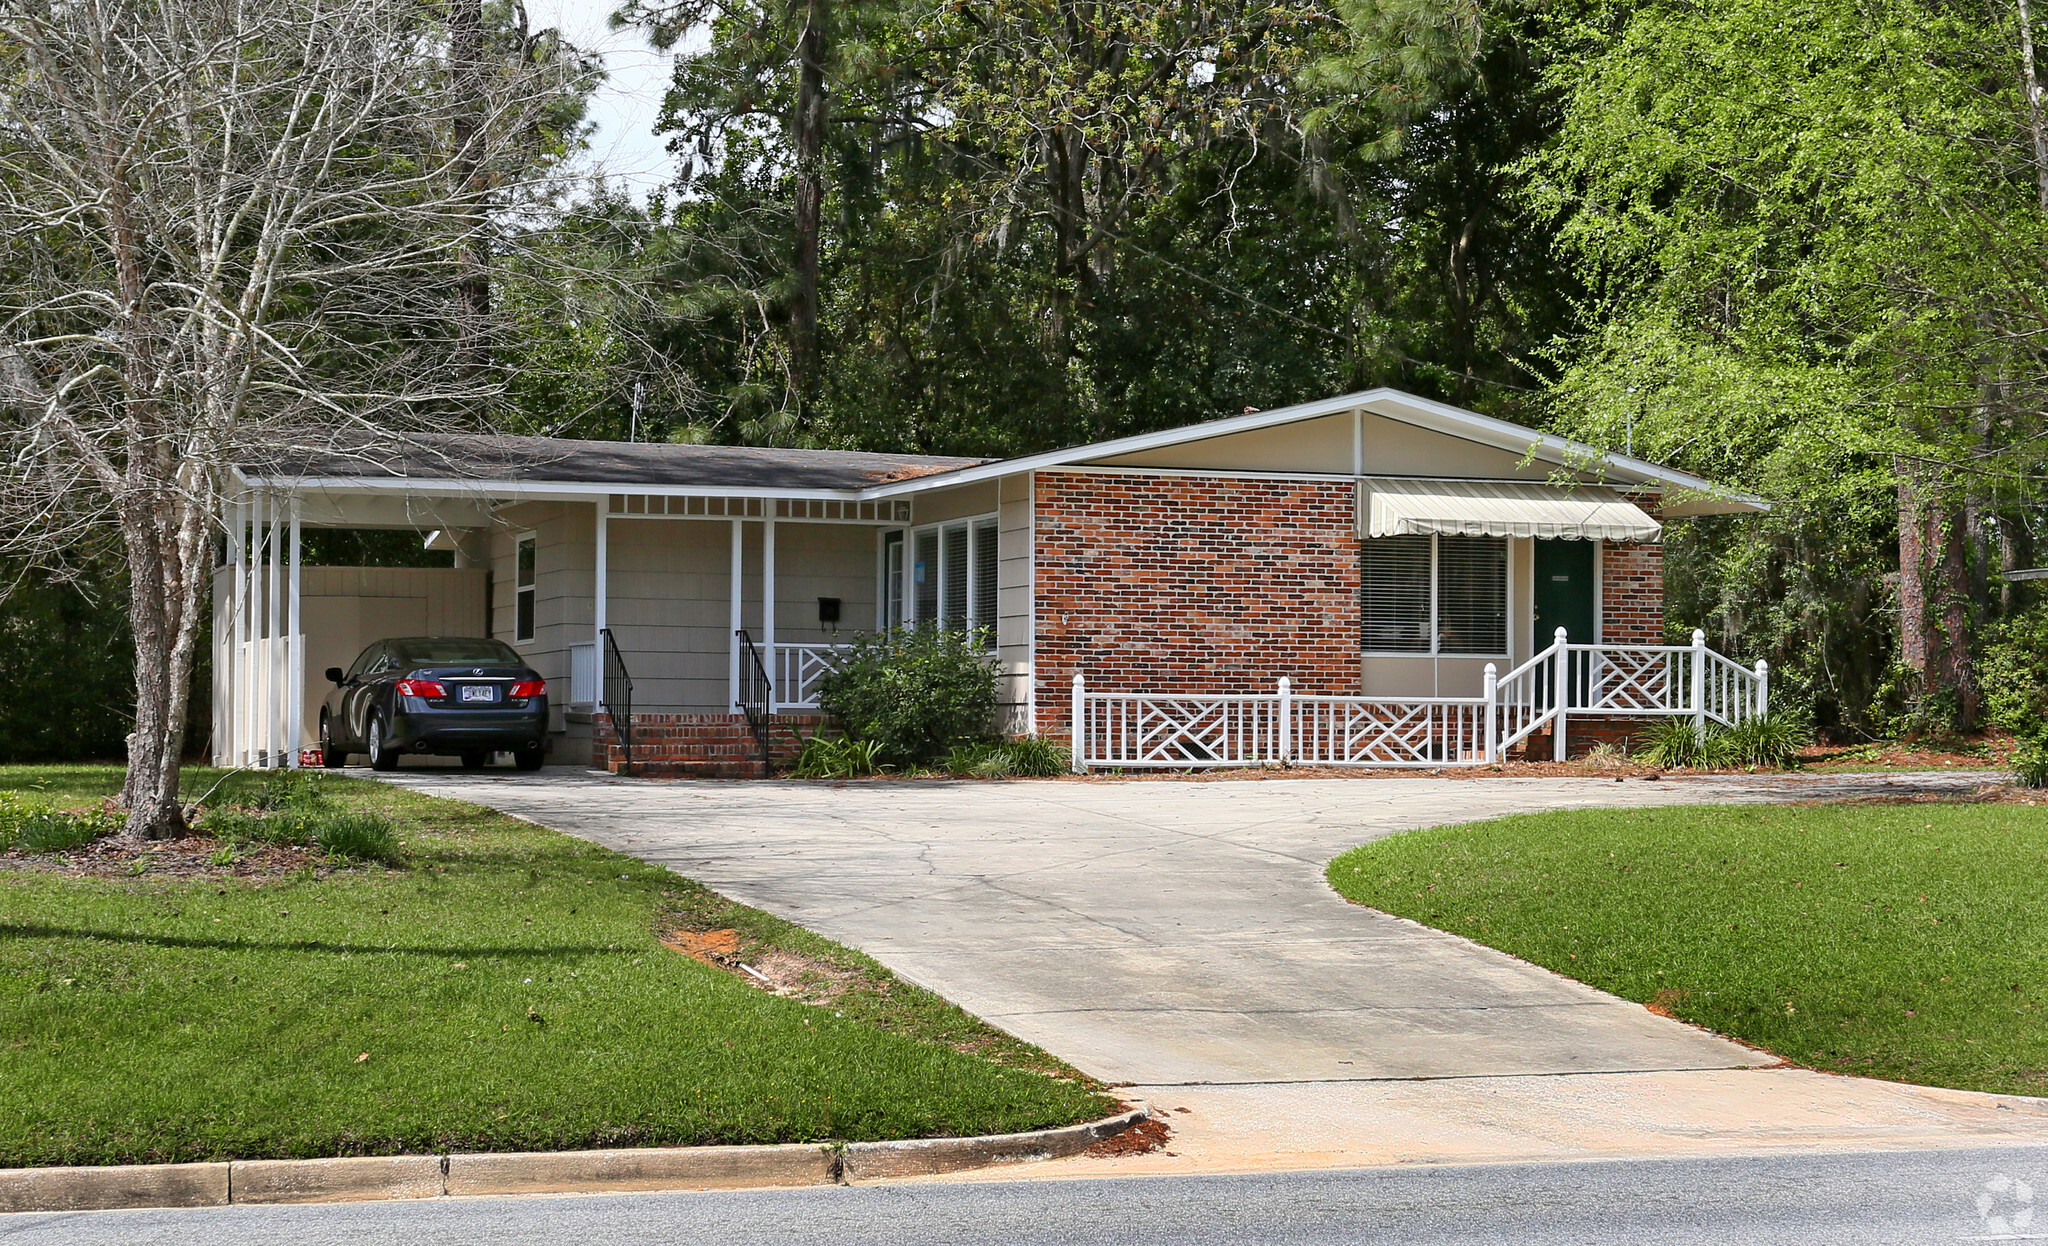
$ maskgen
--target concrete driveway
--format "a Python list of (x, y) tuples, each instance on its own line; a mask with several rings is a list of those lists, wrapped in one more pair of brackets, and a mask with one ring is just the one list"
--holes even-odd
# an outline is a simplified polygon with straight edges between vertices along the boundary
[(1325, 863), (1347, 847), (1401, 830), (1540, 809), (1799, 798), (1904, 784), (1968, 786), (1967, 776), (1809, 780), (1382, 779), (1191, 782), (653, 782), (558, 770), (532, 775), (411, 770), (390, 778), (418, 790), (475, 801), (658, 862), (725, 894), (867, 951), (897, 972), (1107, 1081), (1152, 1087), (1730, 1069), (1770, 1063), (1769, 1058), (1454, 936), (1344, 902), (1322, 880)]

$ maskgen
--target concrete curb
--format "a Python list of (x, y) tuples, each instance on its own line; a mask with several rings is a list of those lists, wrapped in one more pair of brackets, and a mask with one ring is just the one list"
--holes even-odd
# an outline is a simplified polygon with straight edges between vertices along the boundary
[(847, 1183), (893, 1178), (933, 1175), (1004, 1164), (1035, 1162), (1074, 1155), (1096, 1142), (1115, 1136), (1147, 1119), (1149, 1108), (1141, 1102), (1117, 1116), (1061, 1128), (1007, 1135), (847, 1144), (841, 1155), (841, 1180)]
[(450, 1196), (631, 1192), (796, 1187), (934, 1174), (1071, 1156), (1146, 1119), (1149, 1110), (1140, 1102), (1116, 1116), (1076, 1125), (1021, 1134), (846, 1144), (621, 1149), (606, 1151), (424, 1155), (0, 1170), (0, 1213), (417, 1199)]

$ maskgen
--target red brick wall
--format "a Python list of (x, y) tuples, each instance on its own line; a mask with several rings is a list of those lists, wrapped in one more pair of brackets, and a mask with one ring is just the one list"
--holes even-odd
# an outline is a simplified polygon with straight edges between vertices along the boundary
[(1601, 640), (1615, 644), (1665, 644), (1662, 571), (1663, 549), (1660, 543), (1618, 542), (1604, 542), (1601, 565)]
[(1037, 615), (1036, 683), (1039, 731), (1065, 737), (1073, 675), (1079, 669), (1096, 689), (1207, 692), (1268, 692), (1283, 674), (1303, 693), (1354, 693), (1359, 677), (1359, 558), (1353, 485), (1343, 482), (1201, 476), (1040, 472), (1035, 487)]

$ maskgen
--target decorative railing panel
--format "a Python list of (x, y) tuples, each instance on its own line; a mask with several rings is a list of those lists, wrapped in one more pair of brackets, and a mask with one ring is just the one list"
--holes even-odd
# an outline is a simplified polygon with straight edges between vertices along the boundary
[(1296, 695), (1282, 677), (1271, 694), (1187, 695), (1090, 691), (1083, 675), (1075, 675), (1071, 694), (1075, 767), (1157, 768), (1246, 766), (1284, 764), (1369, 767), (1436, 767), (1489, 764), (1547, 725), (1560, 760), (1572, 716), (1691, 716), (1702, 731), (1709, 722), (1731, 727), (1768, 711), (1768, 666), (1760, 661), (1753, 671), (1706, 648), (1703, 633), (1695, 632), (1692, 646), (1570, 645), (1561, 628), (1550, 647), (1500, 677), (1489, 663), (1477, 698)]
[(773, 652), (776, 675), (774, 682), (775, 706), (778, 711), (817, 709), (820, 682), (832, 672), (853, 648), (850, 644), (778, 644)]

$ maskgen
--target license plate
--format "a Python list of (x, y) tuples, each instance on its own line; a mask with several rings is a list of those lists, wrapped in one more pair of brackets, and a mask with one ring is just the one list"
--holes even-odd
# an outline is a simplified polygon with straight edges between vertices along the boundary
[(488, 703), (498, 701), (498, 691), (496, 687), (488, 685), (465, 685), (460, 690), (460, 700), (466, 703), (479, 702)]

